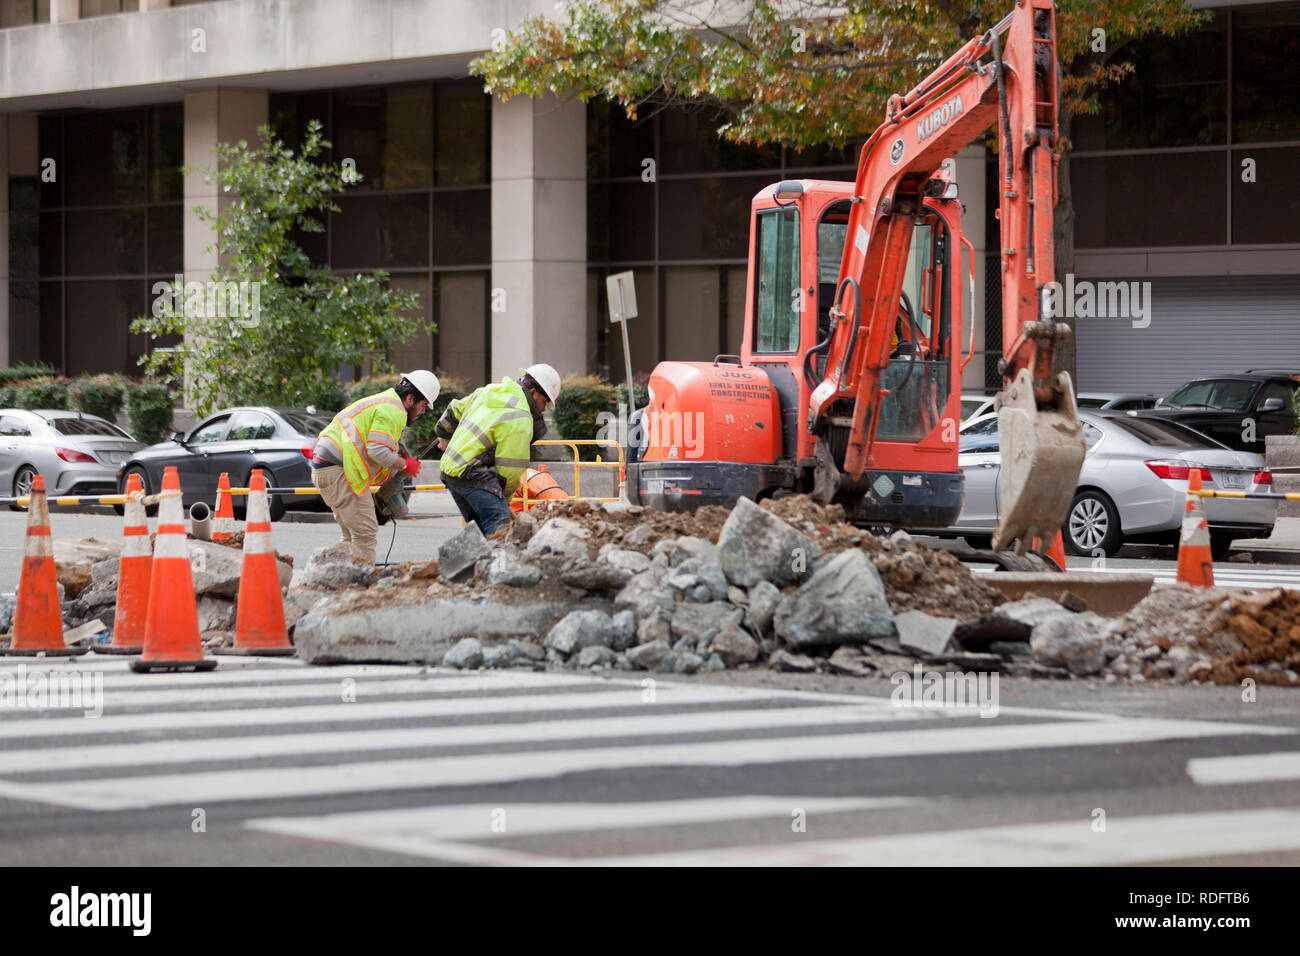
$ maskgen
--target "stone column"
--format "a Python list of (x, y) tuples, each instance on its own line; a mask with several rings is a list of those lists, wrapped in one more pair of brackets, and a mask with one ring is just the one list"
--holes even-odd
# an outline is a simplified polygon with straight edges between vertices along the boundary
[[(218, 142), (232, 142), (243, 139), (256, 144), (258, 127), (268, 121), (268, 93), (264, 90), (218, 88), (186, 92), (184, 98), (184, 162), (199, 168), (215, 168), (216, 156), (212, 150)], [(183, 264), (186, 281), (206, 281), (218, 265), (217, 236), (211, 225), (200, 220), (193, 210), (198, 204), (215, 213), (222, 204), (230, 203), (233, 197), (223, 194), (217, 184), (208, 182), (202, 173), (197, 172), (184, 177), (183, 193), (185, 208), (183, 248)]]
[(504, 103), (494, 99), (492, 110), (492, 255), (491, 370), (494, 381), (536, 361), (551, 364), (561, 373), (586, 373), (589, 352), (587, 312), (586, 245), (586, 107), (579, 100), (562, 101), (550, 96), (536, 101), (521, 96)]
[(80, 0), (50, 0), (50, 22), (56, 24), (80, 20)]
[[(38, 155), (38, 127), (36, 114), (0, 114), (0, 368), (11, 364), (15, 353), (14, 336), (16, 331), (12, 322), (19, 320), (17, 316), (11, 316), (10, 279), (10, 179), (17, 177), (37, 177), (40, 173), (40, 161)], [(31, 336), (40, 336), (37, 329), (30, 327), (24, 331), (30, 342)], [(18, 351), (23, 347), (20, 341)], [(33, 359), (39, 356), (25, 356)]]
[[(986, 218), (985, 175), (986, 151), (981, 145), (964, 148), (954, 159), (955, 167), (954, 177), (959, 187), (959, 201), (963, 204), (962, 232), (974, 248), (974, 296), (970, 292), (970, 274), (964, 245), (960, 251), (961, 267), (959, 279), (961, 283), (964, 324), (960, 346), (963, 357), (967, 354), (972, 325), (974, 329), (974, 350), (979, 353), (985, 349), (985, 296)], [(983, 355), (977, 355), (967, 367), (962, 377), (961, 389), (968, 392), (984, 392), (985, 387)]]

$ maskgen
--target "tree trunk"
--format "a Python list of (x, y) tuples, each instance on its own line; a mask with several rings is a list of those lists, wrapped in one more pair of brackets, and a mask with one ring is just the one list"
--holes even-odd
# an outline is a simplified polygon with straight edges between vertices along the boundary
[[(1074, 271), (1074, 235), (1075, 217), (1070, 180), (1070, 148), (1062, 151), (1058, 171), (1058, 197), (1054, 212), (1053, 230), (1055, 254), (1055, 279), (1064, 286), (1067, 274)], [(1071, 335), (1057, 344), (1055, 356), (1055, 371), (1068, 371), (1077, 386), (1077, 329), (1075, 320), (1070, 320)], [(1074, 115), (1062, 107), (1059, 115), (1061, 135), (1068, 143)]]

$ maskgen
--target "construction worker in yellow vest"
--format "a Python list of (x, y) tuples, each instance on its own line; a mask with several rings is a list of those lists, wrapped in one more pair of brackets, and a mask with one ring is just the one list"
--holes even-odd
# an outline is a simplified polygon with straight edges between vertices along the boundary
[(413, 476), (419, 473), (419, 460), (399, 454), (399, 440), (405, 427), (415, 422), (437, 398), (441, 387), (436, 376), (429, 370), (408, 371), (394, 388), (359, 399), (337, 414), (319, 436), (311, 462), (312, 481), (340, 527), (342, 541), (365, 563), (374, 564), (378, 522), (370, 486), (381, 484), (396, 467)]
[(467, 397), (451, 402), (435, 428), (439, 446), (444, 451), (441, 460), (441, 478), (466, 521), (476, 521), (482, 534), (489, 535), (513, 520), (509, 502), (530, 463), (530, 445), (546, 433), (542, 415), (561, 393), (560, 375), (548, 364), (536, 364), (522, 370), (519, 378), (483, 386)]

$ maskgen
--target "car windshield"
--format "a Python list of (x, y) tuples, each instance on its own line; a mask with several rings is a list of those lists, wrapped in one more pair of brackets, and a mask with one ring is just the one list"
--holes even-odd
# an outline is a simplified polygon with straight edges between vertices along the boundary
[(1189, 383), (1177, 389), (1163, 400), (1164, 407), (1184, 408), (1203, 407), (1221, 410), (1234, 411), (1244, 411), (1257, 387), (1257, 382), (1234, 379), (1223, 380), (1202, 380)]
[(297, 410), (280, 410), (279, 415), (299, 434), (306, 437), (316, 438), (330, 423), (330, 418), (320, 416)]
[(59, 434), (65, 436), (92, 436), (109, 437), (132, 440), (130, 436), (115, 426), (105, 421), (81, 418), (54, 418), (48, 420), (49, 425)]
[(1173, 422), (1125, 416), (1107, 419), (1109, 425), (1124, 431), (1150, 445), (1168, 446), (1188, 449), (1199, 448), (1220, 448), (1225, 446), (1194, 430)]

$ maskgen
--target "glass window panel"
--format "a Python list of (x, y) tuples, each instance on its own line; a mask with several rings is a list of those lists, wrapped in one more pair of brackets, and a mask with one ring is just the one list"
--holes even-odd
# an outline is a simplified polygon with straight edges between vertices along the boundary
[(80, 17), (83, 19), (120, 13), (139, 11), (139, 0), (80, 0)]
[[(50, 226), (44, 219), (50, 214), (40, 214), (30, 207), (22, 208), (11, 206), (9, 217), (9, 255), (8, 270), (11, 277), (18, 278), (35, 278), (42, 270), (41, 257), (48, 241), (52, 241), (47, 232)], [(10, 183), (10, 199), (14, 198), (20, 187), (20, 181), (16, 180)], [(34, 184), (29, 177), (24, 190), (29, 197), (35, 194)]]
[[(58, 276), (62, 274), (63, 260), (62, 252), (63, 232), (62, 227), (63, 213), (40, 213), (39, 269), (42, 276)], [(14, 216), (11, 221), (18, 217)]]
[(188, 444), (206, 444), (220, 441), (232, 416), (224, 415), (202, 424), (191, 433), (187, 441)]
[(64, 120), (62, 116), (54, 116), (42, 115), (38, 122), (38, 145), (41, 170), (51, 168), (45, 160), (53, 160), (54, 180), (48, 183), (43, 176), (39, 181), (39, 199), (41, 207), (55, 207), (63, 205), (65, 176), (63, 143), (64, 139)]
[(653, 216), (654, 184), (638, 182), (612, 183), (590, 186), (588, 191), (589, 203), (588, 210), (589, 230), (588, 241), (590, 262), (630, 262), (650, 260), (654, 257)]
[(149, 109), (149, 200), (153, 202), (180, 201), (183, 196), (183, 179), (181, 168), (184, 162), (183, 149), (183, 108), (179, 106), (164, 106)]
[(39, 323), (36, 337), (38, 345), (39, 360), (63, 369), (63, 282), (40, 282)]
[(777, 170), (781, 165), (781, 150), (780, 145), (744, 146), (724, 141), (717, 136), (717, 129), (722, 121), (709, 117), (706, 113), (671, 110), (660, 114), (660, 126), (662, 161), (659, 165), (659, 174), (676, 173), (766, 169)]
[(753, 340), (753, 352), (791, 352), (797, 349), (799, 337), (799, 298), (794, 293), (800, 288), (799, 221), (797, 210), (764, 211), (757, 216), (756, 291), (756, 325)]
[(719, 276), (718, 267), (679, 267), (664, 268), (665, 314), (671, 318), (666, 327), (666, 353), (677, 359), (688, 361), (712, 361), (719, 352), (720, 317)]
[(428, 199), (426, 194), (341, 198), (338, 202), (341, 212), (330, 215), (330, 227), (332, 231), (332, 265), (337, 268), (386, 268), (408, 266), (429, 266), (429, 238)]
[(367, 89), (342, 90), (334, 95), (333, 140), (339, 160), (353, 159), (362, 178), (355, 188), (366, 190), (406, 189), (431, 185), (432, 89), (428, 83)]
[(488, 272), (467, 273), (439, 273), (435, 278), (437, 293), (437, 334), (438, 368), (467, 379), (476, 386), (488, 377), (488, 350), (490, 323), (487, 298)]
[(655, 157), (653, 120), (631, 121), (623, 107), (603, 99), (589, 103), (587, 128), (588, 140), (588, 178), (641, 176), (645, 169), (644, 160)]
[[(399, 370), (430, 369), (434, 367), (432, 333), (416, 328), (417, 322), (408, 327), (414, 331), (406, 341), (394, 347), (392, 358), (393, 363)], [(414, 292), (418, 297), (418, 307), (411, 313), (403, 313), (421, 321), (427, 321), (430, 307), (429, 283), (431, 278), (427, 273), (419, 275), (405, 275), (392, 277), (389, 284), (392, 289)]]
[[(274, 94), (269, 97), (268, 108), (268, 121), (279, 137), (292, 148), (297, 149), (308, 122), (313, 119), (322, 122), (326, 140), (331, 139), (329, 94), (324, 92), (297, 94)], [(333, 156), (327, 150), (326, 156)]]
[(144, 208), (138, 207), (123, 209), (95, 209), (82, 212), (72, 211), (64, 214), (65, 239), (67, 251), (67, 275), (100, 276), (133, 274), (138, 275), (144, 272)]
[[(1300, 243), (1300, 148), (1286, 148), (1234, 150), (1232, 155), (1233, 225), (1233, 242), (1245, 244), (1258, 243)], [(1242, 161), (1253, 158), (1255, 182), (1242, 182)]]
[(275, 426), (272, 420), (263, 414), (249, 411), (245, 411), (234, 414), (227, 436), (227, 440), (236, 441), (246, 441), (270, 439), (275, 435)]
[(1112, 61), (1133, 63), (1134, 71), (1120, 82), (1105, 89), (1101, 95), (1098, 114), (1076, 116), (1072, 130), (1077, 150), (1119, 149), (1221, 144), (1227, 141), (1227, 58), (1226, 15), (1220, 11), (1208, 27), (1181, 37), (1151, 36), (1113, 46)]
[(489, 190), (477, 189), (464, 191), (438, 192), (433, 195), (434, 225), (434, 264), (439, 266), (462, 265), (491, 265), (491, 194)]
[(147, 271), (152, 274), (173, 274), (183, 271), (183, 206), (179, 205), (153, 206), (147, 210), (148, 228), (148, 256)]
[(313, 263), (320, 265), (328, 265), (328, 240), (326, 231), (310, 232), (300, 229), (296, 229), (293, 234), (293, 239)]
[(139, 374), (128, 354), (128, 327), (131, 321), (146, 313), (145, 285), (138, 280), (74, 281), (65, 284), (67, 299), (67, 374), (71, 376), (86, 373), (110, 372)]
[(490, 97), (483, 93), (480, 80), (435, 83), (435, 127), (434, 160), (436, 172), (435, 185), (441, 186), (479, 184), (489, 182), (490, 130)]
[(105, 205), (139, 202), (145, 200), (145, 111), (129, 110), (66, 116), (64, 134), (69, 145), (60, 175), (67, 175), (66, 201), (69, 206)]
[(30, 25), (38, 22), (36, 5), (35, 0), (0, 0), (0, 28)]
[(773, 176), (750, 177), (746, 176), (661, 181), (661, 222), (674, 224), (661, 232), (661, 258), (674, 260), (731, 258), (743, 260), (747, 256), (749, 212), (754, 195), (773, 181)]
[(1071, 159), (1072, 192), (1076, 215), (1076, 244), (1078, 248), (1202, 245), (1223, 245), (1226, 237), (1226, 152), (1198, 152)]
[(142, 207), (119, 209), (80, 211), (71, 211), (65, 214), (67, 269), (65, 274), (102, 276), (120, 274), (143, 274), (145, 265), (144, 211)]
[(1300, 5), (1292, 3), (1233, 13), (1233, 142), (1256, 142), (1300, 139)]
[(797, 150), (793, 149), (786, 150), (785, 165), (788, 170), (809, 167), (832, 166), (848, 166), (856, 168), (864, 140), (856, 139), (841, 147), (834, 147), (826, 145), (819, 145)]

